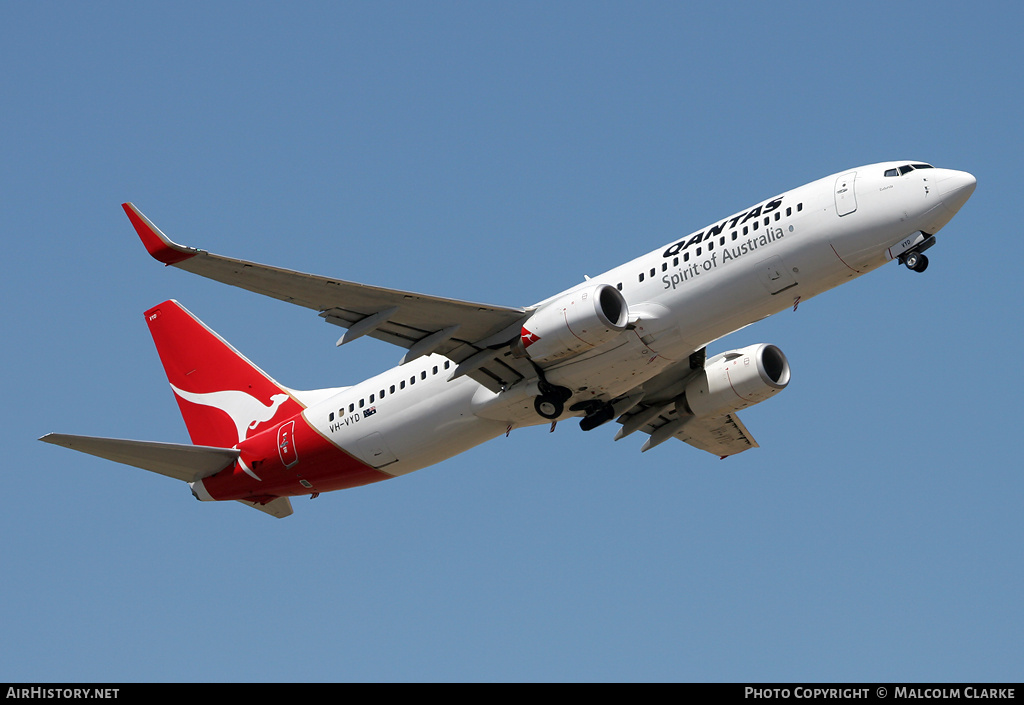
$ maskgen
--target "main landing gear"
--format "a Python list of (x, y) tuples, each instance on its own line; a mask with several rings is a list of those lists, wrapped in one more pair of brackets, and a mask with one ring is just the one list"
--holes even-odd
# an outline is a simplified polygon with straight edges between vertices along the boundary
[(540, 394), (535, 397), (534, 404), (535, 410), (542, 418), (553, 420), (561, 416), (564, 411), (564, 404), (572, 395), (572, 391), (568, 388), (555, 385), (542, 381), (539, 385)]
[(597, 400), (587, 400), (576, 403), (570, 407), (570, 411), (584, 411), (585, 415), (580, 421), (580, 428), (584, 431), (588, 431), (612, 420), (615, 415), (614, 408), (611, 403)]
[(543, 369), (532, 360), (528, 360), (538, 376), (538, 389), (539, 393), (534, 400), (534, 406), (536, 413), (544, 419), (557, 420), (564, 412), (565, 404), (573, 395), (572, 390), (566, 387), (553, 384), (547, 381)]

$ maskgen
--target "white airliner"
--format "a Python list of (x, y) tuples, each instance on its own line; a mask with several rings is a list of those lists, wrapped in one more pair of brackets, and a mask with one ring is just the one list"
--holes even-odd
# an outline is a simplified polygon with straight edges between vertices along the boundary
[(865, 166), (835, 174), (764, 201), (527, 308), (493, 306), (362, 285), (224, 257), (174, 243), (129, 202), (122, 206), (150, 254), (162, 263), (315, 310), (326, 321), (346, 329), (337, 345), (368, 335), (407, 349), (397, 367), (353, 386), (307, 391), (288, 389), (265, 374), (173, 299), (146, 311), (145, 316), (194, 446), (48, 433), (42, 440), (186, 481), (199, 500), (237, 500), (281, 518), (292, 513), (289, 497), (354, 487), (403, 475), (439, 462), (516, 428), (578, 417), (584, 431), (615, 419), (620, 425), (616, 440), (639, 431), (647, 436), (642, 451), (674, 438), (723, 458), (758, 446), (735, 412), (771, 397), (788, 385), (791, 370), (784, 354), (774, 345), (756, 344), (706, 357), (706, 346), (726, 335), (895, 260), (920, 273), (929, 264), (924, 252), (972, 194), (977, 182), (971, 174), (908, 160)]

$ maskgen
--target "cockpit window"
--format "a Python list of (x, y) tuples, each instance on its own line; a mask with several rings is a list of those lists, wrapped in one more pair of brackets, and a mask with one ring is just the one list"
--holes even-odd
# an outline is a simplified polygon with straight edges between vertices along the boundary
[(903, 165), (897, 168), (892, 168), (885, 171), (884, 176), (887, 177), (893, 177), (906, 174), (916, 169), (929, 169), (934, 168), (931, 164), (919, 163), (917, 164), (911, 164)]

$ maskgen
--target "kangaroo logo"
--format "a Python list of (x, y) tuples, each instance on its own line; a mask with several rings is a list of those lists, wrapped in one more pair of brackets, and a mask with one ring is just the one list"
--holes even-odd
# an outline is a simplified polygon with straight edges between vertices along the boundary
[(290, 398), (287, 394), (281, 393), (272, 395), (269, 406), (264, 404), (250, 394), (235, 390), (228, 390), (206, 393), (195, 393), (184, 391), (171, 384), (172, 388), (177, 395), (192, 403), (215, 408), (227, 414), (235, 425), (239, 443), (246, 439), (248, 431), (254, 430), (259, 424), (272, 420), (280, 406)]

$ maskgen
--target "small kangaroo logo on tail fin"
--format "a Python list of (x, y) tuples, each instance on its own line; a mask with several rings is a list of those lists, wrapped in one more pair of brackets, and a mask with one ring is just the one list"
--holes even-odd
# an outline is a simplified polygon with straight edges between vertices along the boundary
[(172, 389), (180, 397), (192, 403), (215, 408), (227, 414), (235, 425), (239, 443), (245, 440), (248, 431), (254, 430), (261, 423), (267, 422), (273, 419), (281, 405), (290, 398), (287, 394), (281, 393), (272, 395), (269, 406), (264, 404), (250, 394), (236, 390), (227, 390), (205, 393), (195, 393), (184, 391), (171, 384)]

